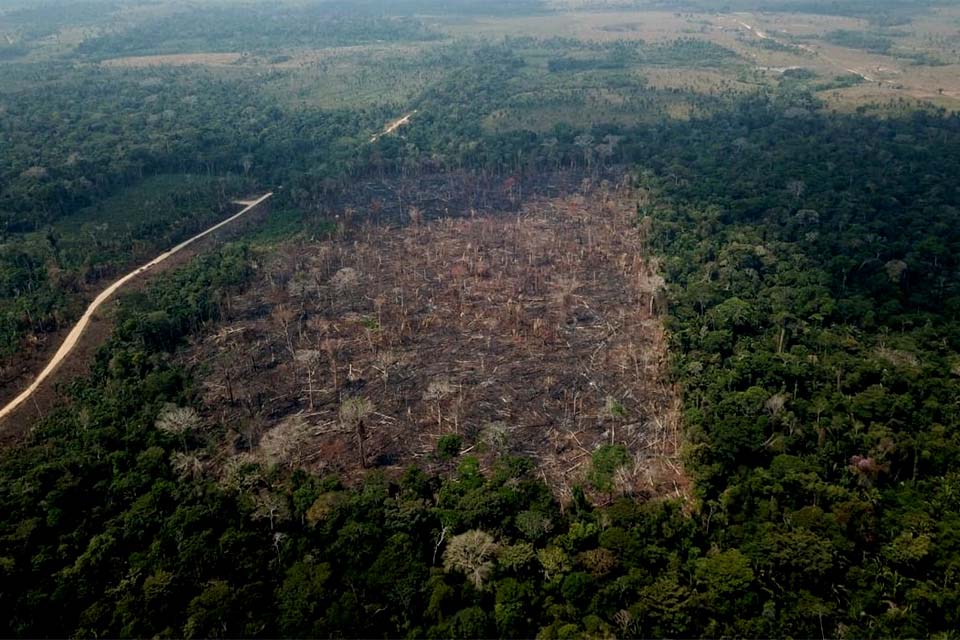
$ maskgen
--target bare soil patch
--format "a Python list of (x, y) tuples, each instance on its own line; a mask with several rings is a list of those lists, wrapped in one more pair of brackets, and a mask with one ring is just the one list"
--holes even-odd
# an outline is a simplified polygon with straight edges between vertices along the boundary
[(590, 41), (603, 42), (622, 40), (643, 40), (649, 42), (661, 42), (696, 33), (711, 14), (680, 14), (675, 12), (651, 10), (632, 10), (628, 6), (616, 10), (592, 11), (574, 6), (563, 6), (555, 13), (534, 16), (480, 17), (469, 20), (458, 19), (449, 21), (438, 19), (437, 26), (454, 36), (479, 35), (494, 37), (509, 35), (541, 37), (571, 37)]
[(215, 462), (225, 467), (247, 459), (358, 478), (373, 467), (398, 473), (411, 464), (440, 471), (455, 464), (437, 457), (437, 444), (446, 436), (459, 436), (461, 453), (477, 455), (485, 466), (508, 452), (533, 458), (542, 477), (563, 496), (588, 477), (593, 453), (602, 445), (621, 445), (631, 461), (614, 475), (615, 492), (630, 494), (683, 493), (687, 485), (678, 463), (678, 398), (665, 376), (666, 345), (657, 309), (663, 283), (634, 220), (638, 195), (625, 183), (587, 188), (573, 196), (529, 199), (515, 212), (423, 221), (417, 208), (407, 212), (412, 224), (401, 229), (366, 224), (336, 240), (287, 244), (262, 265), (256, 286), (228, 306), (229, 321), (194, 341), (181, 358), (196, 370), (208, 419), (232, 427)]
[(109, 59), (102, 62), (102, 66), (121, 68), (141, 68), (153, 66), (187, 66), (191, 65), (224, 66), (234, 65), (244, 57), (242, 53), (192, 53), (190, 54), (180, 54), (133, 56)]

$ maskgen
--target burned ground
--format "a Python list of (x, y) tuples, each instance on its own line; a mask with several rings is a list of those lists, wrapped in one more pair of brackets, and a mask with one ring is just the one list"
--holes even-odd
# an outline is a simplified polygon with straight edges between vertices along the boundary
[(182, 357), (201, 374), (203, 400), (211, 420), (231, 427), (216, 462), (248, 458), (356, 477), (371, 468), (399, 471), (412, 464), (438, 469), (454, 465), (437, 455), (438, 443), (478, 457), (485, 466), (506, 452), (530, 457), (561, 497), (590, 474), (592, 455), (601, 445), (621, 445), (632, 460), (618, 471), (607, 491), (654, 494), (683, 492), (684, 480), (678, 467), (677, 398), (665, 377), (665, 342), (657, 309), (662, 285), (655, 260), (647, 256), (642, 230), (634, 224), (638, 195), (624, 181), (587, 187), (563, 197), (529, 199), (513, 211), (422, 221), (414, 209), (411, 224), (399, 229), (367, 224), (328, 241), (289, 243), (263, 259), (255, 286), (238, 299), (224, 302), (227, 321), (191, 345)]
[(619, 166), (595, 168), (587, 178), (582, 170), (558, 169), (509, 175), (428, 169), (414, 174), (372, 176), (343, 185), (332, 180), (318, 183), (311, 189), (294, 188), (289, 196), (290, 202), (304, 211), (345, 228), (368, 223), (397, 225), (409, 223), (411, 209), (420, 213), (423, 221), (455, 217), (468, 217), (479, 212), (516, 214), (524, 203), (533, 199), (545, 199), (562, 197), (583, 188), (590, 182), (619, 182), (624, 174)]

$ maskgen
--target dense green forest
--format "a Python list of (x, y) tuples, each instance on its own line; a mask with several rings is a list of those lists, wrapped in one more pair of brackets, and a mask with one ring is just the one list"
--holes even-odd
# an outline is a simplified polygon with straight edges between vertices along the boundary
[[(224, 78), (195, 70), (153, 69), (147, 74), (134, 70), (72, 69), (45, 64), (7, 66), (11, 87), (0, 93), (0, 142), (4, 150), (0, 163), (0, 239), (7, 240), (0, 248), (2, 288), (0, 304), (0, 353), (10, 354), (26, 335), (59, 327), (78, 313), (69, 291), (97, 281), (196, 232), (223, 215), (233, 197), (260, 184), (278, 184), (304, 173), (314, 185), (345, 177), (354, 170), (349, 158), (356, 156), (354, 136), (374, 129), (392, 112), (386, 108), (315, 112), (283, 110), (254, 89), (251, 76)], [(118, 209), (133, 198), (148, 217), (119, 231), (108, 223), (133, 221)], [(159, 194), (149, 181), (159, 175), (181, 175)]]
[(3, 458), (3, 593), (12, 634), (411, 636), (606, 636), (777, 635), (916, 636), (955, 630), (960, 602), (955, 577), (960, 566), (957, 407), (958, 390), (957, 192), (959, 119), (938, 113), (917, 113), (905, 119), (790, 117), (768, 100), (753, 100), (710, 120), (623, 131), (643, 185), (659, 193), (649, 209), (654, 247), (667, 260), (676, 378), (684, 385), (690, 463), (700, 501), (693, 512), (668, 500), (621, 500), (594, 509), (580, 497), (562, 510), (522, 459), (506, 459), (487, 476), (465, 455), (448, 478), (432, 478), (412, 469), (397, 483), (372, 475), (358, 488), (280, 468), (238, 467), (228, 487), (204, 479), (200, 460), (217, 427), (160, 430), (169, 403), (189, 408), (194, 396), (190, 373), (171, 366), (168, 354), (182, 337), (218, 316), (218, 301), (243, 284), (258, 252), (243, 246), (228, 247), (125, 302), (114, 339), (101, 351), (91, 377), (69, 389), (75, 406), (46, 418), (23, 448)]
[[(669, 86), (649, 80), (665, 69), (749, 77), (738, 51), (687, 35), (658, 41), (600, 42), (567, 37), (448, 38), (426, 14), (530, 16), (550, 12), (543, 4), (406, 2), (391, 15), (372, 1), (292, 8), (182, 7), (153, 21), (132, 14), (83, 40), (69, 56), (39, 58), (32, 39), (96, 23), (101, 3), (67, 3), (68, 9), (17, 8), (0, 17), (25, 37), (0, 47), (0, 188), (0, 354), (15, 359), (28, 336), (64, 328), (104, 280), (224, 217), (236, 197), (274, 189), (277, 215), (258, 233), (208, 252), (120, 300), (112, 333), (85, 375), (59, 388), (65, 399), (0, 456), (0, 636), (361, 637), (955, 637), (960, 622), (960, 119), (956, 113), (895, 100), (835, 114), (816, 92), (859, 86), (864, 77), (788, 69), (772, 83), (723, 81), (718, 86)], [(614, 445), (590, 451), (588, 482), (561, 501), (525, 457), (505, 455), (489, 470), (456, 439), (441, 440), (428, 473), (414, 466), (397, 475), (373, 468), (359, 478), (313, 475), (291, 465), (222, 459), (221, 442), (237, 428), (204, 411), (200, 374), (177, 357), (186, 343), (217, 327), (288, 235), (310, 243), (338, 228), (333, 205), (366, 181), (406, 180), (427, 187), (434, 176), (522, 185), (561, 170), (596, 183), (617, 171), (626, 174), (639, 195), (635, 222), (668, 285), (665, 315), (672, 380), (682, 396), (685, 470), (694, 484), (687, 498), (616, 495), (610, 479), (627, 455)], [(314, 71), (272, 65), (109, 68), (96, 61), (120, 55), (232, 51), (250, 35), (244, 51), (293, 57), (306, 46), (403, 46), (403, 61), (377, 60), (388, 73), (426, 75), (409, 94), (332, 109), (277, 95)], [(929, 2), (730, 2), (727, 9), (771, 8), (859, 16), (880, 5), (887, 24)], [(848, 48), (886, 49), (888, 40), (871, 32), (833, 31), (829, 37)], [(404, 112), (417, 114), (397, 135), (370, 137)], [(642, 5), (697, 8), (695, 1)]]

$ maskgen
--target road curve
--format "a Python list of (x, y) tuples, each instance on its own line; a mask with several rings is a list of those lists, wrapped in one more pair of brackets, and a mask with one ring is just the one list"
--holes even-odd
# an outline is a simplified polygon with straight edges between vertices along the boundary
[(243, 203), (247, 205), (239, 212), (179, 244), (117, 280), (99, 294), (88, 307), (83, 315), (71, 330), (62, 344), (51, 360), (32, 383), (20, 394), (0, 410), (0, 420), (6, 417), (31, 396), (39, 387), (57, 368), (73, 349), (98, 308), (115, 292), (127, 282), (157, 265), (196, 241), (239, 218), (272, 196), (272, 191), (254, 200)]

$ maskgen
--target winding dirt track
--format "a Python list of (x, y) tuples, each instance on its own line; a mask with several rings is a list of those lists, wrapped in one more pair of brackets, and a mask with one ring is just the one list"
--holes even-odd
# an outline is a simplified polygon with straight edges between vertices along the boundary
[(130, 280), (156, 266), (196, 241), (210, 234), (244, 215), (272, 196), (272, 191), (256, 199), (239, 203), (246, 205), (241, 211), (177, 245), (171, 249), (161, 254), (149, 262), (128, 273), (113, 283), (98, 295), (88, 307), (83, 315), (71, 330), (62, 344), (51, 360), (31, 384), (20, 394), (0, 410), (0, 420), (4, 419), (33, 394), (40, 386), (57, 368), (74, 348), (98, 308), (114, 293)]

